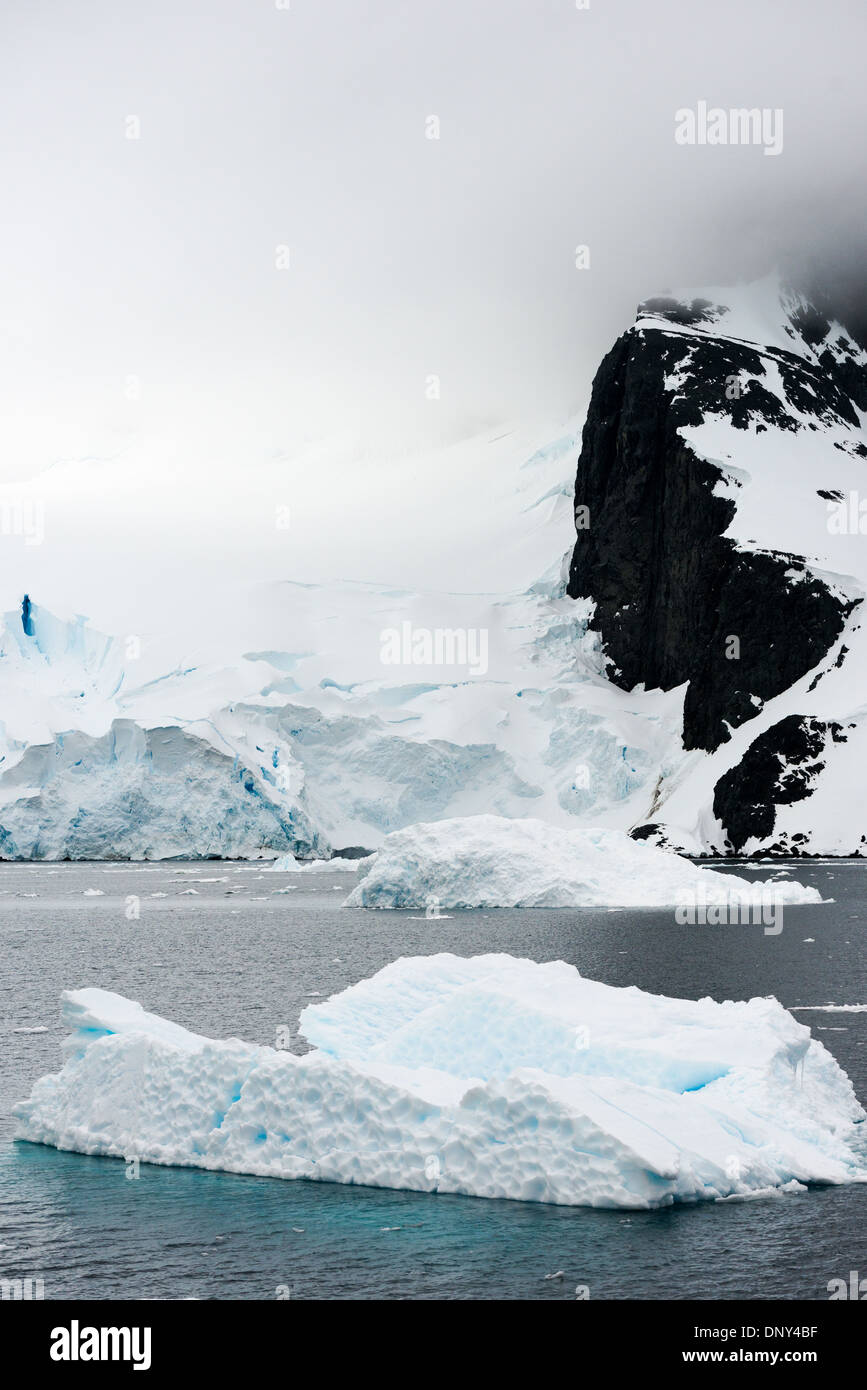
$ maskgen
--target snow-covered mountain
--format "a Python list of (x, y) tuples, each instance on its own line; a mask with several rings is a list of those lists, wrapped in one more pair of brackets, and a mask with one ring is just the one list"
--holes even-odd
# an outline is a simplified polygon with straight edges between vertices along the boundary
[[(5, 518), (45, 518), (46, 544), (24, 527), (6, 527), (0, 665), (0, 857), (13, 858), (308, 855), (379, 845), (388, 833), (416, 822), (482, 814), (621, 829), (691, 853), (858, 853), (867, 842), (856, 769), (864, 746), (862, 605), (867, 569), (859, 493), (866, 464), (867, 350), (818, 297), (791, 291), (775, 276), (752, 286), (651, 299), (599, 367), (584, 429), (499, 430), (379, 469), (380, 492), (364, 490), (347, 450), (273, 462), (243, 493), (199, 504), (201, 478), (154, 454), (142, 489), (143, 445), (115, 461), (71, 460), (0, 496)], [(109, 549), (100, 566), (77, 565), (88, 525)], [(362, 570), (354, 582), (327, 576), (348, 555)], [(291, 545), (271, 519), (292, 498)], [(171, 528), (159, 520), (171, 494)]]
[(683, 754), (663, 773), (639, 834), (711, 852), (858, 853), (867, 842), (867, 817), (857, 775), (867, 747), (864, 703), (866, 646), (862, 629), (862, 607), (867, 573), (867, 445), (867, 350), (818, 295), (809, 298), (773, 277), (745, 288), (713, 290), (648, 301), (599, 368), (584, 433), (575, 494), (578, 535), (570, 570), (569, 593), (595, 601), (592, 630), (599, 631), (615, 684), (683, 691)]

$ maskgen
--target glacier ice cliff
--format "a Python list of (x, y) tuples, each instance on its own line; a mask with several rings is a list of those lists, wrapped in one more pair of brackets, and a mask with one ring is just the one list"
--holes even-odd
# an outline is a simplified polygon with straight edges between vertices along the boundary
[(253, 857), (274, 852), (308, 856), (322, 850), (321, 839), (300, 807), (282, 802), (255, 766), (249, 767), (179, 727), (140, 728), (134, 721), (117, 719), (101, 738), (77, 732), (56, 735), (52, 743), (27, 747), (17, 764), (0, 780), (0, 857), (8, 859), (57, 859), (90, 860)]

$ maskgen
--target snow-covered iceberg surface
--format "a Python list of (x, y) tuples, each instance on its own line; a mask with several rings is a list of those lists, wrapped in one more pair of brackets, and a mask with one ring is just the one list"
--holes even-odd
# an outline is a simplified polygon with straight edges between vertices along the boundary
[(424, 907), (432, 902), (443, 908), (614, 906), (668, 907), (691, 903), (788, 905), (822, 901), (816, 889), (791, 882), (759, 883), (697, 867), (682, 857), (633, 839), (619, 830), (559, 828), (534, 819), (511, 820), (490, 814), (415, 825), (390, 834), (377, 854), (361, 868), (364, 876), (347, 899), (347, 905), (381, 908)]
[(743, 1196), (808, 1182), (867, 1181), (867, 1154), (858, 1123), (865, 1118), (849, 1080), (825, 1048), (773, 998), (730, 1003), (676, 1000), (592, 982), (561, 961), (542, 965), (500, 954), (465, 958), (444, 954), (396, 961), (371, 978), (302, 1011), (301, 1032), (316, 1049), (302, 1056), (236, 1040), (212, 1041), (143, 1011), (140, 1005), (94, 988), (64, 994), (63, 1017), (73, 1030), (63, 1071), (38, 1080), (29, 1099), (17, 1106), (18, 1138), (82, 1152), (243, 1173), (579, 1205), (648, 1208), (683, 1201)]
[(302, 861), (290, 853), (279, 857), (266, 867), (268, 872), (303, 872), (307, 873), (344, 872), (355, 872), (368, 861), (371, 856), (347, 857), (336, 854), (329, 859), (321, 859)]

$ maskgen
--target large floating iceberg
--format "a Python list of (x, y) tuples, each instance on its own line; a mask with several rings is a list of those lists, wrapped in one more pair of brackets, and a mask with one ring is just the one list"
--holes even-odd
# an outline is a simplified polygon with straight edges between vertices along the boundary
[(822, 901), (817, 889), (792, 882), (759, 883), (697, 867), (678, 855), (635, 840), (620, 830), (562, 828), (534, 819), (513, 820), (493, 815), (480, 815), (411, 826), (390, 834), (379, 851), (361, 867), (364, 875), (347, 900), (347, 905), (380, 908), (423, 908), (433, 902), (443, 908), (615, 906), (672, 907), (687, 903), (760, 905), (766, 903), (789, 905)]
[(542, 965), (500, 954), (464, 959), (446, 954), (397, 961), (370, 978), (301, 1013), (301, 1032), (315, 1049), (302, 1056), (236, 1040), (214, 1041), (187, 1031), (114, 994), (92, 988), (63, 994), (63, 1017), (73, 1030), (63, 1071), (38, 1080), (29, 1099), (17, 1106), (18, 1138), (81, 1152), (242, 1173), (577, 1205), (648, 1208), (683, 1201), (745, 1196), (807, 1184), (867, 1181), (867, 1154), (858, 1123), (865, 1118), (849, 1080), (825, 1047), (772, 998), (730, 1003), (676, 1000), (592, 982), (561, 961)]

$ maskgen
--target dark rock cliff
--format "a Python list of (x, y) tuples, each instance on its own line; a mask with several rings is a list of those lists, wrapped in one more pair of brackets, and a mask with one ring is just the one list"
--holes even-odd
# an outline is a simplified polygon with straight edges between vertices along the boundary
[[(831, 421), (857, 425), (853, 401), (860, 405), (867, 387), (867, 376), (845, 344), (818, 365), (794, 351), (757, 347), (712, 331), (725, 309), (705, 301), (655, 300), (641, 307), (645, 318), (619, 339), (596, 373), (578, 466), (575, 493), (577, 534), (567, 593), (596, 600), (594, 626), (601, 635), (611, 680), (620, 686), (669, 689), (686, 682), (683, 746), (711, 750), (730, 738), (730, 732), (821, 661), (840, 633), (852, 606), (790, 554), (741, 549), (724, 535), (736, 507), (728, 497), (713, 494), (723, 469), (700, 458), (685, 443), (678, 430), (726, 412), (737, 429), (820, 430)], [(829, 323), (818, 310), (802, 308), (785, 329), (794, 342), (822, 342)], [(785, 399), (767, 390), (759, 380), (770, 360), (778, 370)], [(733, 384), (749, 379), (748, 391)]]
[(846, 743), (846, 734), (840, 724), (791, 715), (766, 730), (751, 744), (742, 760), (721, 777), (715, 788), (713, 810), (727, 830), (729, 848), (738, 854), (752, 838), (763, 841), (768, 851), (796, 855), (807, 835), (796, 833), (788, 841), (780, 837), (768, 844), (775, 831), (777, 806), (804, 800), (808, 797), (825, 762), (824, 754), (829, 742)]

